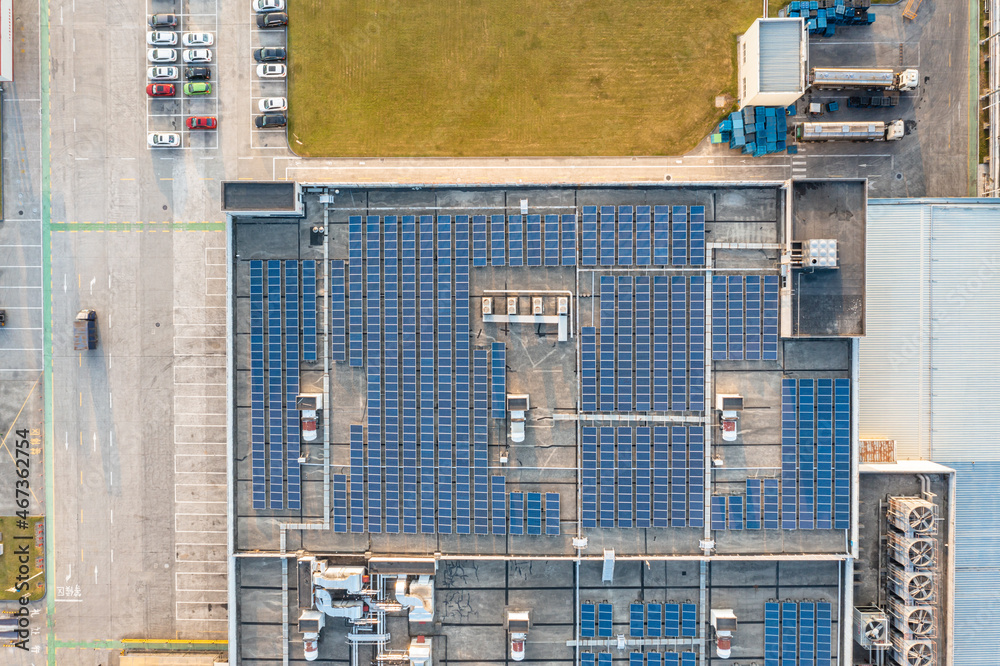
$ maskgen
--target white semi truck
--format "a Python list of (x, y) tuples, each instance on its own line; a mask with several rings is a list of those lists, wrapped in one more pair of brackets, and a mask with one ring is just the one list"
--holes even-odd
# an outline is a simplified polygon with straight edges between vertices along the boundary
[(851, 141), (860, 142), (883, 141), (893, 141), (901, 139), (905, 133), (905, 125), (903, 120), (895, 120), (890, 122), (876, 121), (830, 122), (806, 122), (798, 124), (796, 128), (796, 139), (801, 142), (832, 141)]
[(810, 83), (813, 88), (819, 90), (828, 89), (848, 89), (852, 88), (861, 89), (904, 92), (916, 89), (919, 82), (919, 73), (917, 69), (907, 69), (898, 71), (887, 68), (812, 68), (810, 78)]

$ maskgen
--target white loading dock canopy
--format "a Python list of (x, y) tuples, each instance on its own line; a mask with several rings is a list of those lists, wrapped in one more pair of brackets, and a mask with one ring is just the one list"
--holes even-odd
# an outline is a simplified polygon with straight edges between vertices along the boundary
[(738, 39), (738, 55), (740, 106), (788, 106), (804, 94), (806, 85), (808, 37), (803, 20), (799, 18), (781, 18), (777, 19), (758, 19), (745, 34)]

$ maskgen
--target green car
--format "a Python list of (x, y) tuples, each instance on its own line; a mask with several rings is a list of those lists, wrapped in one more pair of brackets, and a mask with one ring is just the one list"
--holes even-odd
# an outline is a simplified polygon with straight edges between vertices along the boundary
[(183, 90), (185, 95), (207, 95), (212, 93), (212, 87), (211, 83), (199, 82), (189, 82), (184, 85)]

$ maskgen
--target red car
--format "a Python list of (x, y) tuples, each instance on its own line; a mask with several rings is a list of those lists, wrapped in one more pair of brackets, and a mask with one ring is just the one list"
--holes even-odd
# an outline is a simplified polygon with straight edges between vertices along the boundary
[(147, 85), (146, 90), (147, 94), (151, 97), (158, 97), (175, 96), (175, 84), (162, 84), (152, 83)]
[(217, 119), (214, 117), (189, 117), (187, 120), (187, 128), (191, 130), (200, 129), (215, 129), (217, 126)]

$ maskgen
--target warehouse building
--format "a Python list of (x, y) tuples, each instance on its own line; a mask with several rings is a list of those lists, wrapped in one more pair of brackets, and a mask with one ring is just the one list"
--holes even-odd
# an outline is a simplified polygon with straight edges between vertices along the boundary
[(803, 95), (807, 89), (808, 55), (808, 35), (803, 18), (756, 19), (753, 24), (737, 41), (739, 96), (740, 107), (756, 106), (787, 107)]

